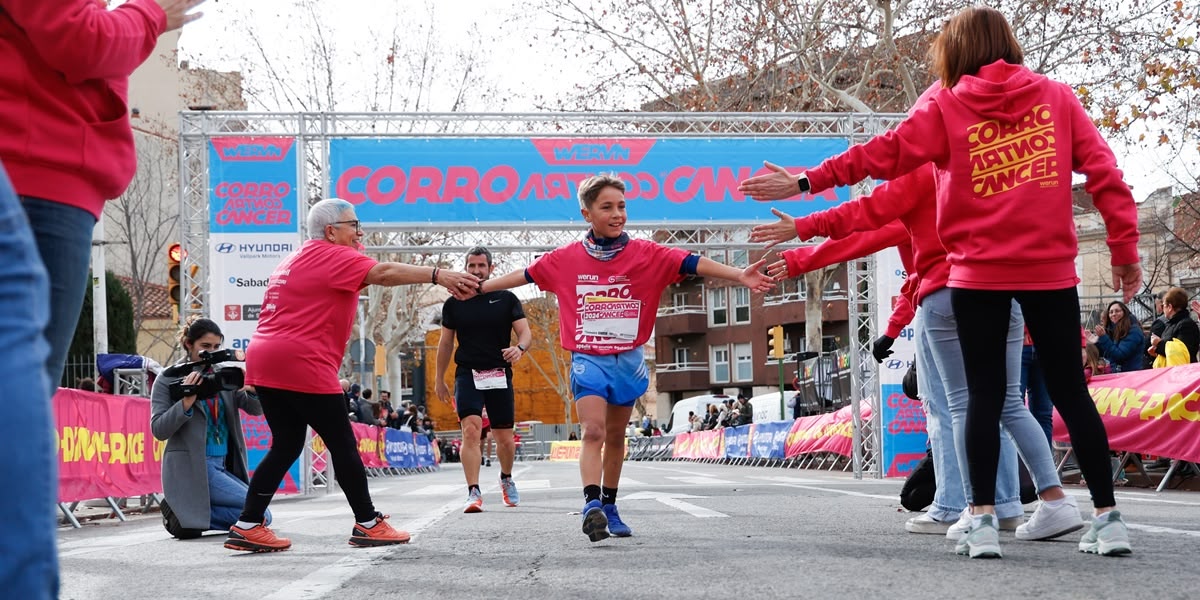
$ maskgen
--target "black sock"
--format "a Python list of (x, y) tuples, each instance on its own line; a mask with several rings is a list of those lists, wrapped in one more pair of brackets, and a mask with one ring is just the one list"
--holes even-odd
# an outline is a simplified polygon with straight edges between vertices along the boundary
[(617, 493), (617, 488), (601, 487), (601, 498), (602, 504), (606, 505), (615, 504)]
[(468, 488), (468, 493), (476, 492), (482, 494), (478, 485), (469, 485)]
[(588, 485), (584, 487), (585, 502), (590, 502), (594, 500), (599, 500), (601, 495), (601, 486), (597, 485)]
[(511, 479), (511, 477), (512, 477), (510, 473), (500, 473), (500, 478), (502, 481), (507, 479)]

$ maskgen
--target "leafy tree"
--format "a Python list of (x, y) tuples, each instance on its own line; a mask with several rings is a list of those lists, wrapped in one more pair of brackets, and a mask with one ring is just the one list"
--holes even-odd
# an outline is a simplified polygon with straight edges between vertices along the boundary
[[(136, 330), (134, 326), (134, 315), (133, 302), (130, 295), (121, 282), (111, 271), (106, 271), (106, 298), (109, 353), (138, 354)], [(71, 357), (91, 357), (95, 355), (93, 335), (93, 287), (89, 285), (86, 289), (84, 302), (68, 354)], [(64, 381), (61, 385), (70, 386), (75, 382)]]

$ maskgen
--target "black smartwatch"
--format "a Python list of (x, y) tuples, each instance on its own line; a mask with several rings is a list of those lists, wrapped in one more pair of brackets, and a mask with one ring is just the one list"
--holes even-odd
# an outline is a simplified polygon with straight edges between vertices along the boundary
[(805, 173), (802, 173), (797, 180), (798, 187), (800, 192), (803, 193), (810, 191), (811, 187), (808, 179)]

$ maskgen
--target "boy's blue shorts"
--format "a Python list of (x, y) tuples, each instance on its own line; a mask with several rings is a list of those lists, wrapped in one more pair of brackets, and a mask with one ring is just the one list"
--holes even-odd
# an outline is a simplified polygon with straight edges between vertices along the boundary
[(572, 352), (572, 358), (570, 384), (574, 400), (591, 395), (602, 397), (611, 405), (630, 407), (645, 393), (649, 385), (649, 374), (644, 358), (643, 347), (638, 348), (614, 355), (594, 355)]

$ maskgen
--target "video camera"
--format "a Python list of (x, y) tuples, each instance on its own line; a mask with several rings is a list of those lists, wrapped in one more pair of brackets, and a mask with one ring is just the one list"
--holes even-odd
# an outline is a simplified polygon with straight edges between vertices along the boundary
[[(244, 387), (245, 378), (243, 369), (232, 366), (221, 367), (216, 365), (227, 362), (244, 362), (244, 354), (238, 350), (225, 349), (213, 352), (207, 351), (200, 352), (200, 360), (173, 366), (163, 371), (163, 376), (181, 379), (170, 385), (171, 400), (179, 400), (186, 396), (196, 395), (201, 398), (209, 398), (223, 391), (234, 391)], [(192, 372), (202, 372), (202, 378), (197, 384), (189, 385), (182, 384), (182, 378)]]

